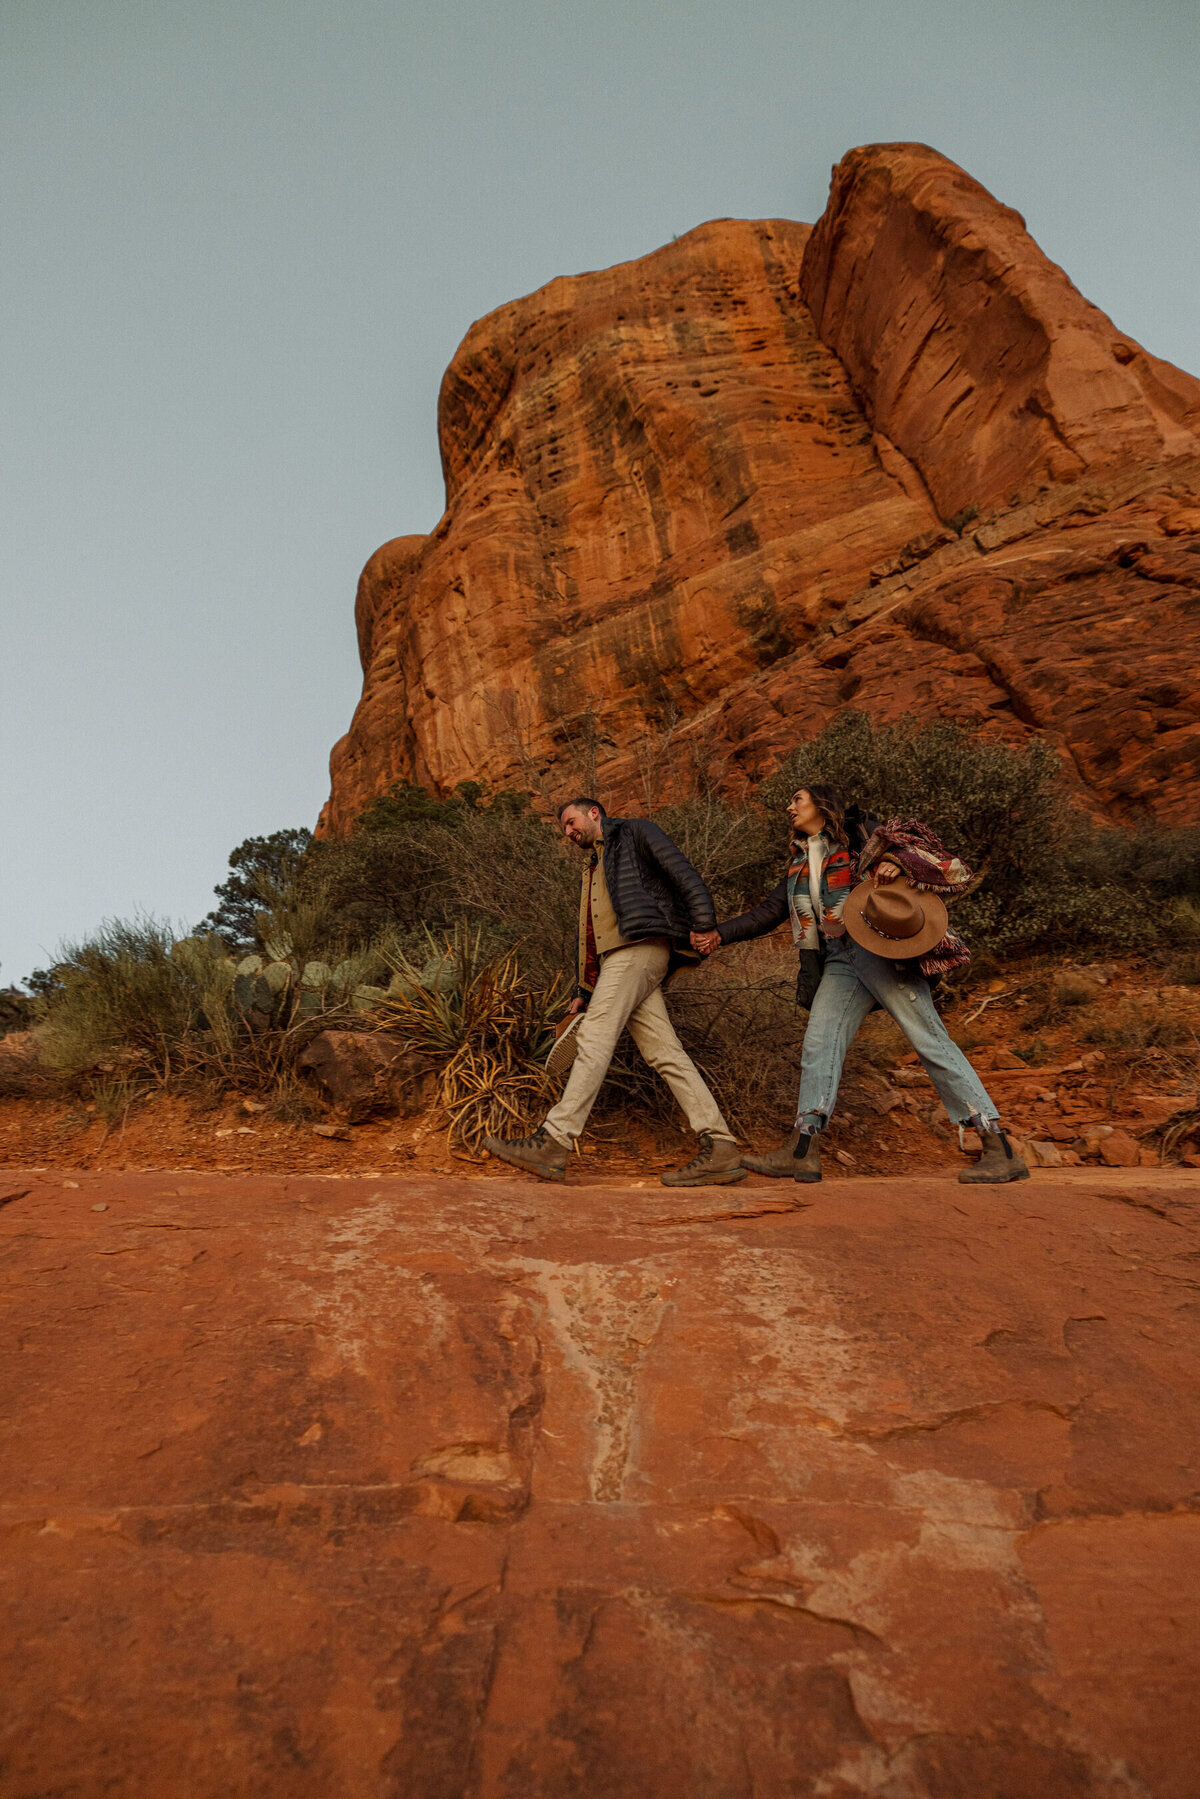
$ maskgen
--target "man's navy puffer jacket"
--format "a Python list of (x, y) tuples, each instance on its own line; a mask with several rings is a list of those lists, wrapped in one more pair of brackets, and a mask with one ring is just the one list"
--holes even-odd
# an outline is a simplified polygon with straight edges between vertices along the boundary
[(677, 948), (688, 948), (689, 932), (715, 929), (715, 914), (712, 896), (697, 871), (661, 829), (649, 820), (606, 817), (603, 823), (605, 880), (622, 937), (635, 941), (653, 937), (668, 937)]

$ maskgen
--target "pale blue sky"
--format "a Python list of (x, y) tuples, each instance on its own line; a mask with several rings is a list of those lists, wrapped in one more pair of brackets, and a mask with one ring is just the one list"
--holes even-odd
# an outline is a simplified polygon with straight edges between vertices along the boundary
[(313, 821), (327, 792), (327, 756), (359, 694), (352, 605), (358, 568), (387, 537), (432, 527), (443, 507), (434, 410), (441, 373), (472, 319), (551, 278), (642, 254), (711, 216), (818, 216), (833, 161), (855, 144), (904, 138), (933, 143), (1015, 208), (1083, 291), (1154, 352), (1200, 371), (1200, 12), (1194, 0), (860, 0), (628, 3), (624, 0), (443, 0), (439, 6), (365, 0), (0, 0), (0, 387), (4, 466), (0, 492), (0, 830), (0, 985), (21, 978), (104, 917), (147, 912), (192, 924), (207, 910), (230, 849), (246, 836)]

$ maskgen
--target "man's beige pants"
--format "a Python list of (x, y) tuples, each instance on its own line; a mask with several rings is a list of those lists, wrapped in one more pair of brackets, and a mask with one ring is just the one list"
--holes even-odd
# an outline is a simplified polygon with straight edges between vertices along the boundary
[(694, 1132), (734, 1140), (713, 1097), (678, 1038), (670, 1022), (660, 987), (669, 966), (669, 948), (665, 939), (655, 938), (610, 951), (603, 957), (597, 982), (577, 1035), (577, 1052), (563, 1096), (544, 1121), (544, 1128), (554, 1140), (568, 1147), (583, 1130), (623, 1030), (627, 1027), (642, 1057), (665, 1079)]

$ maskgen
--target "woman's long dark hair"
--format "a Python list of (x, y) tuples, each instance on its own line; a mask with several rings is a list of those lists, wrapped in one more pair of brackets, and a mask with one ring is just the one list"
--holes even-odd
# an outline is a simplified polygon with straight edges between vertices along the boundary
[(828, 784), (811, 784), (807, 788), (810, 797), (823, 815), (828, 833), (834, 842), (844, 847), (849, 847), (846, 812), (847, 808), (838, 790)]

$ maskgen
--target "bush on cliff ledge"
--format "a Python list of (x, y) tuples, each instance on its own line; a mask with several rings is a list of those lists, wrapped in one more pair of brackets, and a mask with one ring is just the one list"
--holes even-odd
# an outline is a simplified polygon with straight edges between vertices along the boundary
[(813, 739), (801, 745), (758, 790), (763, 804), (777, 809), (797, 785), (825, 781), (880, 818), (912, 816), (924, 820), (972, 869), (979, 884), (953, 909), (953, 923), (972, 946), (995, 953), (1034, 948), (1145, 948), (1178, 940), (1185, 912), (1172, 901), (1200, 891), (1200, 830), (1147, 825), (1131, 830), (1092, 825), (1072, 809), (1059, 757), (1037, 738), (1020, 748), (973, 736), (948, 719), (908, 728), (878, 725), (861, 712), (843, 711)]
[[(656, 818), (705, 877), (722, 918), (760, 899), (777, 881), (786, 861), (788, 829), (783, 806), (797, 785), (827, 781), (870, 813), (924, 819), (975, 872), (975, 888), (954, 907), (954, 924), (977, 949), (999, 954), (1021, 949), (1140, 949), (1190, 943), (1197, 936), (1194, 899), (1200, 892), (1200, 831), (1147, 825), (1134, 829), (1095, 827), (1073, 810), (1059, 757), (1039, 739), (1019, 748), (972, 736), (958, 724), (943, 720), (907, 728), (877, 725), (864, 713), (844, 711), (790, 755), (758, 789), (754, 801), (725, 800), (715, 788), (657, 809)], [(460, 923), (483, 923), (504, 943), (518, 943), (529, 970), (544, 979), (574, 955), (580, 859), (550, 823), (534, 815), (527, 796), (466, 783), (445, 801), (401, 782), (370, 806), (348, 838), (315, 844), (303, 860), (298, 885), (321, 899), (347, 941), (363, 944), (384, 928), (448, 930)]]
[[(39, 1034), (63, 1079), (79, 1085), (113, 1073), (145, 1085), (203, 1084), (261, 1090), (286, 1078), (312, 1029), (356, 1023), (349, 988), (388, 981), (398, 956), (428, 954), (428, 933), (480, 932), (481, 955), (515, 949), (523, 978), (543, 988), (574, 961), (581, 857), (522, 795), (471, 783), (443, 800), (402, 783), (375, 801), (346, 839), (305, 844), (301, 833), (277, 832), (239, 861), (219, 897), (240, 909), (230, 915), (229, 937), (253, 935), (265, 961), (261, 971), (238, 974), (221, 938), (201, 933), (180, 941), (156, 923), (109, 923), (37, 981)], [(1072, 812), (1056, 756), (1040, 742), (1016, 749), (974, 738), (947, 721), (909, 729), (881, 726), (848, 711), (794, 752), (749, 801), (728, 801), (712, 790), (660, 809), (658, 819), (706, 878), (722, 918), (761, 898), (778, 879), (787, 855), (786, 799), (798, 784), (828, 780), (869, 811), (926, 819), (979, 876), (979, 885), (953, 909), (954, 922), (975, 949), (1000, 955), (1026, 949), (1139, 949), (1200, 959), (1200, 831), (1148, 825), (1132, 830), (1096, 827)], [(794, 1085), (797, 1044), (786, 968), (764, 972), (730, 952), (678, 986), (671, 1001), (684, 1041), (742, 1124)], [(661, 1113), (665, 1092), (622, 1052), (611, 1097), (645, 1114)], [(259, 987), (268, 976), (283, 983), (269, 1005)], [(310, 968), (324, 971), (317, 1001)]]

